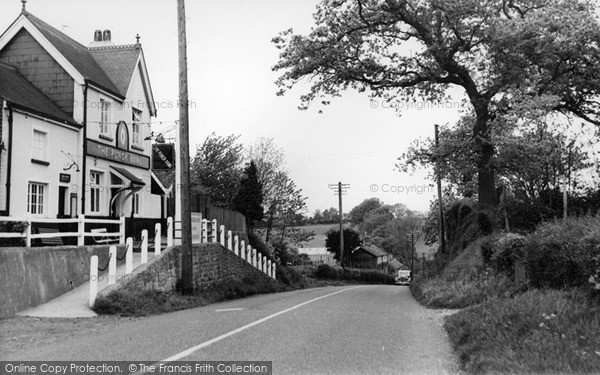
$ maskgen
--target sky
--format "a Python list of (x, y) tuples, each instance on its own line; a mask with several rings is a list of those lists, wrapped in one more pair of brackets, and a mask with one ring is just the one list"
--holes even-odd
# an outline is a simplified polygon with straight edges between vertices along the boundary
[[(296, 33), (309, 33), (317, 0), (188, 0), (186, 4), (189, 78), (190, 122), (190, 145), (192, 152), (212, 133), (222, 136), (237, 134), (243, 144), (251, 145), (260, 137), (272, 137), (276, 145), (285, 151), (286, 170), (307, 198), (307, 214), (311, 215), (315, 210), (338, 206), (338, 199), (327, 185), (341, 182), (351, 185), (343, 199), (344, 213), (368, 198), (376, 197), (387, 204), (403, 203), (410, 209), (425, 212), (436, 195), (435, 181), (427, 170), (420, 170), (411, 175), (399, 172), (395, 167), (398, 158), (416, 138), (433, 137), (434, 124), (454, 123), (460, 116), (461, 102), (430, 103), (426, 102), (407, 103), (399, 99), (395, 106), (403, 108), (400, 114), (388, 104), (370, 100), (368, 94), (348, 91), (324, 108), (314, 106), (304, 111), (298, 110), (301, 95), (310, 87), (304, 84), (295, 88), (282, 97), (276, 96), (277, 88), (274, 83), (279, 74), (271, 69), (278, 61), (279, 52), (270, 40), (280, 32), (292, 27)], [(136, 34), (140, 35), (158, 112), (153, 128), (156, 133), (170, 129), (179, 116), (177, 107), (178, 89), (177, 7), (175, 0), (27, 0), (27, 10), (86, 46), (92, 41), (94, 29), (111, 29), (114, 44), (134, 44)], [(0, 0), (0, 30), (4, 31), (21, 12), (21, 0)]]

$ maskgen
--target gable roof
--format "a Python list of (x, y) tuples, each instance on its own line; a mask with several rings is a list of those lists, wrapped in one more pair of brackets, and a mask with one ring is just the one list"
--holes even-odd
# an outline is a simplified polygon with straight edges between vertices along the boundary
[(376, 257), (381, 257), (387, 255), (388, 253), (374, 245), (362, 245), (353, 250), (353, 254), (356, 251), (361, 250), (361, 249), (367, 252)]
[(125, 98), (125, 94), (121, 93), (105, 72), (99, 65), (88, 50), (89, 49), (48, 24), (26, 11), (21, 14), (34, 25), (41, 33), (71, 64), (83, 77), (91, 81), (97, 85), (102, 89), (106, 90), (115, 95)]
[(0, 63), (0, 97), (9, 102), (23, 109), (30, 111), (35, 114), (48, 117), (56, 121), (73, 125), (78, 125), (73, 118), (61, 109), (14, 68), (6, 64)]
[(403, 264), (396, 259), (394, 258), (393, 257), (391, 261), (389, 261), (389, 266), (397, 270), (402, 268), (403, 266)]
[(124, 96), (126, 96), (133, 75), (140, 56), (141, 50), (138, 45), (131, 45), (112, 46), (98, 47), (93, 47), (88, 49), (90, 54), (115, 85), (118, 91)]

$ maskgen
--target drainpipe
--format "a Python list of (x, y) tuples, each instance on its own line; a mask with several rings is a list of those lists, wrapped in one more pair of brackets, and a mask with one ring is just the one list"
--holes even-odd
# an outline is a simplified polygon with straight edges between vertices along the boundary
[(83, 140), (82, 149), (83, 153), (82, 160), (81, 198), (81, 214), (85, 216), (86, 206), (86, 180), (87, 174), (86, 170), (87, 152), (87, 111), (88, 105), (87, 100), (89, 83), (87, 79), (85, 81), (84, 93), (83, 114)]
[(11, 183), (12, 161), (13, 139), (13, 112), (12, 105), (8, 104), (8, 140), (8, 148), (7, 153), (8, 157), (7, 162), (7, 171), (6, 194), (6, 215), (10, 216), (11, 189)]

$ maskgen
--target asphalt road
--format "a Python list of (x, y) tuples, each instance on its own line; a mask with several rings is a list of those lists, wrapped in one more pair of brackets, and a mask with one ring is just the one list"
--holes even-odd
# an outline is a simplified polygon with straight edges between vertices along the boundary
[(150, 361), (173, 360), (198, 361), (273, 361), (273, 374), (455, 374), (459, 371), (437, 312), (423, 308), (415, 301), (406, 286), (360, 286), (322, 288), (259, 296), (153, 317), (108, 321), (112, 326), (94, 330), (78, 329), (77, 334), (20, 351), (0, 355), (1, 360), (121, 360)]

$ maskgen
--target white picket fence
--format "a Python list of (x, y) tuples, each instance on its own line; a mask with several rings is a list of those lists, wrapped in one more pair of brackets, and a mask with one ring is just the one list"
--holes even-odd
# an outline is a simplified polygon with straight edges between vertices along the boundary
[[(83, 246), (87, 237), (96, 237), (108, 238), (113, 237), (118, 238), (119, 243), (125, 242), (125, 218), (111, 220), (107, 219), (86, 219), (85, 215), (81, 215), (77, 218), (71, 219), (57, 219), (35, 218), (28, 215), (24, 217), (0, 217), (0, 221), (11, 222), (26, 222), (27, 224), (22, 232), (0, 232), (0, 238), (25, 238), (26, 247), (31, 247), (32, 240), (37, 239), (42, 239), (64, 237), (77, 237), (77, 246)], [(45, 224), (77, 223), (78, 227), (77, 232), (62, 232), (40, 233), (32, 233), (32, 223), (41, 224)], [(119, 232), (85, 232), (85, 225), (90, 223), (99, 224), (119, 224)]]
[[(231, 230), (226, 230), (225, 225), (217, 226), (217, 220), (212, 220), (209, 227), (209, 221), (202, 218), (201, 227), (202, 232), (200, 237), (203, 243), (213, 243), (218, 242), (236, 255), (240, 257), (259, 270), (263, 272), (272, 278), (276, 279), (276, 264), (264, 257), (248, 244), (247, 246), (244, 240), (240, 241), (237, 235), (233, 236)], [(90, 261), (90, 272), (89, 307), (93, 306), (98, 292), (98, 256), (94, 255)], [(108, 285), (115, 284), (117, 277), (116, 273), (117, 251), (117, 247), (113, 245), (109, 249), (108, 278)], [(128, 275), (133, 271), (132, 263), (133, 255), (133, 242), (132, 238), (127, 238), (126, 242), (125, 269), (125, 274)], [(148, 230), (142, 230), (141, 257), (141, 263), (144, 264), (148, 262)], [(172, 247), (174, 242), (174, 221), (170, 216), (167, 220), (167, 248)], [(161, 254), (161, 223), (155, 224), (155, 257)]]

